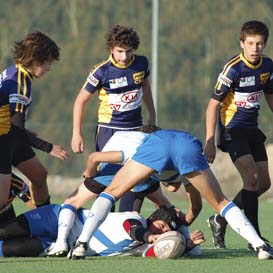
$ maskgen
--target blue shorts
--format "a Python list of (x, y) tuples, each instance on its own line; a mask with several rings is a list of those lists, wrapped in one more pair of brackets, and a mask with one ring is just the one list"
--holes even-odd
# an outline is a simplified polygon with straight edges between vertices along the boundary
[(132, 159), (144, 165), (153, 169), (157, 172), (161, 173), (165, 170), (174, 170), (178, 171), (180, 175), (184, 175), (193, 172), (209, 168), (206, 157), (203, 152), (202, 143), (199, 139), (186, 132), (173, 130), (159, 130), (154, 133), (149, 135), (145, 138), (143, 143), (137, 150)]
[(107, 187), (112, 181), (112, 180), (114, 176), (117, 172), (122, 166), (123, 165), (118, 164), (102, 163), (100, 167), (100, 170), (94, 178), (94, 180), (103, 185)]
[(61, 205), (46, 205), (33, 210), (28, 211), (24, 213), (24, 215), (28, 221), (29, 225), (30, 233), (33, 236), (37, 237), (42, 242), (44, 249), (48, 247), (52, 242), (56, 241), (58, 232), (58, 219), (59, 213), (61, 209)]
[[(122, 166), (123, 165), (115, 164), (111, 164), (103, 163), (101, 166), (100, 170), (97, 175), (94, 178), (95, 181), (107, 187), (112, 181), (114, 176), (117, 172)], [(135, 186), (132, 190), (134, 192), (141, 192), (146, 190), (152, 186), (156, 183), (158, 183), (158, 181), (152, 178), (150, 178), (145, 181)]]

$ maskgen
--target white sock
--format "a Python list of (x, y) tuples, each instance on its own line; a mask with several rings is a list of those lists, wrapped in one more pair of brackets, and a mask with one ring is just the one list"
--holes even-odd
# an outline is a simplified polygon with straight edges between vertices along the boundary
[(61, 241), (66, 241), (70, 231), (74, 223), (76, 212), (75, 206), (74, 208), (73, 206), (66, 204), (64, 204), (61, 209), (59, 216), (58, 223), (58, 236), (56, 242)]
[(236, 232), (248, 241), (255, 248), (264, 245), (265, 243), (259, 236), (254, 228), (250, 222), (247, 218), (242, 212), (233, 202), (229, 202), (221, 211), (221, 216), (225, 217), (225, 218), (233, 230)]
[(95, 201), (92, 206), (83, 227), (83, 229), (78, 239), (78, 241), (83, 242), (89, 242), (89, 241), (97, 229), (105, 219), (109, 213), (112, 207), (115, 202), (115, 198), (112, 195), (102, 192)]

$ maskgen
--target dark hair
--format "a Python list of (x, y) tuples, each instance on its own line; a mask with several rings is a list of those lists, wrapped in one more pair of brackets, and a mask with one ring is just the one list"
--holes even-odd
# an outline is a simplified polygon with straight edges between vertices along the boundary
[(240, 41), (244, 42), (246, 38), (246, 36), (251, 35), (260, 35), (264, 36), (264, 43), (266, 44), (268, 39), (269, 33), (268, 27), (263, 22), (254, 20), (252, 21), (248, 21), (244, 23), (241, 29), (240, 36)]
[(16, 42), (14, 43), (13, 52), (13, 57), (15, 62), (21, 64), (25, 67), (29, 67), (35, 64), (41, 65), (55, 60), (59, 60), (60, 53), (59, 52), (60, 50), (56, 43), (50, 38), (44, 34), (38, 31), (39, 32), (33, 32), (26, 35), (22, 41)]
[(119, 25), (110, 28), (108, 32), (105, 37), (106, 39), (106, 46), (107, 50), (110, 50), (117, 46), (124, 48), (131, 48), (135, 50), (137, 50), (139, 46), (140, 42), (139, 37), (137, 33), (133, 28)]
[(171, 230), (177, 230), (180, 225), (182, 224), (180, 219), (179, 214), (175, 209), (174, 207), (167, 208), (166, 206), (160, 206), (160, 208), (158, 209), (150, 215), (147, 220), (147, 226), (148, 226), (154, 222), (156, 220), (161, 220), (167, 223), (169, 226)]
[(139, 131), (145, 133), (150, 134), (158, 130), (161, 130), (161, 128), (155, 125), (147, 124), (149, 125), (144, 125), (141, 127), (136, 129), (136, 131)]

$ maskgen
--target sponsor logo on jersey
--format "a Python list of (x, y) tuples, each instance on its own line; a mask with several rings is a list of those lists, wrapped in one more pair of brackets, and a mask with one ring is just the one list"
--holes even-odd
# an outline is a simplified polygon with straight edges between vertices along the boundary
[(268, 80), (270, 76), (270, 73), (268, 72), (266, 73), (262, 73), (260, 76), (260, 78), (261, 84), (265, 84)]
[(114, 111), (119, 111), (121, 106), (120, 104), (109, 104), (110, 109)]
[(129, 103), (137, 100), (138, 98), (139, 92), (137, 91), (131, 91), (126, 93), (121, 97), (121, 101), (127, 103)]
[(30, 219), (31, 218), (35, 220), (39, 220), (42, 219), (41, 215), (38, 213), (31, 213), (30, 215)]
[(95, 87), (97, 87), (98, 83), (99, 83), (99, 80), (97, 78), (96, 79), (92, 73), (90, 73), (87, 79), (88, 82)]
[(113, 89), (119, 88), (121, 87), (128, 86), (128, 82), (126, 77), (120, 77), (122, 78), (113, 79), (109, 80), (110, 88)]
[(221, 72), (218, 77), (217, 83), (218, 82), (228, 87), (230, 87), (232, 83), (232, 80), (231, 80), (223, 74)]
[(248, 93), (245, 93), (235, 92), (235, 105), (241, 107), (248, 109), (253, 108), (258, 108), (259, 106), (261, 97), (263, 92), (260, 89), (260, 91)]
[(240, 87), (255, 86), (255, 76), (248, 76), (250, 77), (246, 77), (240, 78), (240, 82), (239, 85)]
[(12, 103), (17, 103), (27, 106), (25, 105), (29, 105), (31, 103), (32, 99), (26, 96), (19, 94), (10, 94), (9, 97), (9, 102)]
[(142, 72), (135, 73), (134, 72), (133, 77), (135, 84), (139, 84), (143, 82), (144, 81), (144, 77), (145, 75), (144, 71), (140, 71)]
[(251, 103), (254, 103), (259, 102), (262, 95), (262, 91), (258, 91), (258, 92), (253, 93), (248, 96), (247, 101)]

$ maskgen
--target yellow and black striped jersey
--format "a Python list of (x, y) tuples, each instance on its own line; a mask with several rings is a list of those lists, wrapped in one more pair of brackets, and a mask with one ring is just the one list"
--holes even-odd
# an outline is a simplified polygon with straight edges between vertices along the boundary
[(251, 64), (244, 57), (242, 52), (241, 54), (237, 55), (228, 61), (220, 72), (215, 88), (215, 92), (212, 96), (213, 98), (222, 102), (219, 112), (219, 126), (229, 128), (239, 127), (240, 128), (258, 128), (258, 114), (260, 107), (260, 101), (263, 93), (273, 93), (273, 63), (271, 59), (265, 56), (261, 57), (259, 62), (255, 65)]
[(86, 90), (91, 93), (98, 91), (98, 94), (100, 102), (98, 113), (98, 124), (101, 126), (119, 129), (131, 129), (136, 128), (142, 125), (141, 106), (143, 94), (142, 87), (142, 83), (149, 75), (148, 59), (144, 56), (134, 55), (130, 63), (126, 66), (121, 66), (117, 64), (110, 54), (110, 57), (105, 61), (97, 65), (90, 73), (83, 87)]
[(15, 64), (10, 66), (6, 69), (0, 74), (0, 135), (7, 134), (11, 127), (11, 113), (16, 112), (26, 114), (28, 108), (31, 103), (31, 89), (32, 77), (30, 73), (19, 64)]

